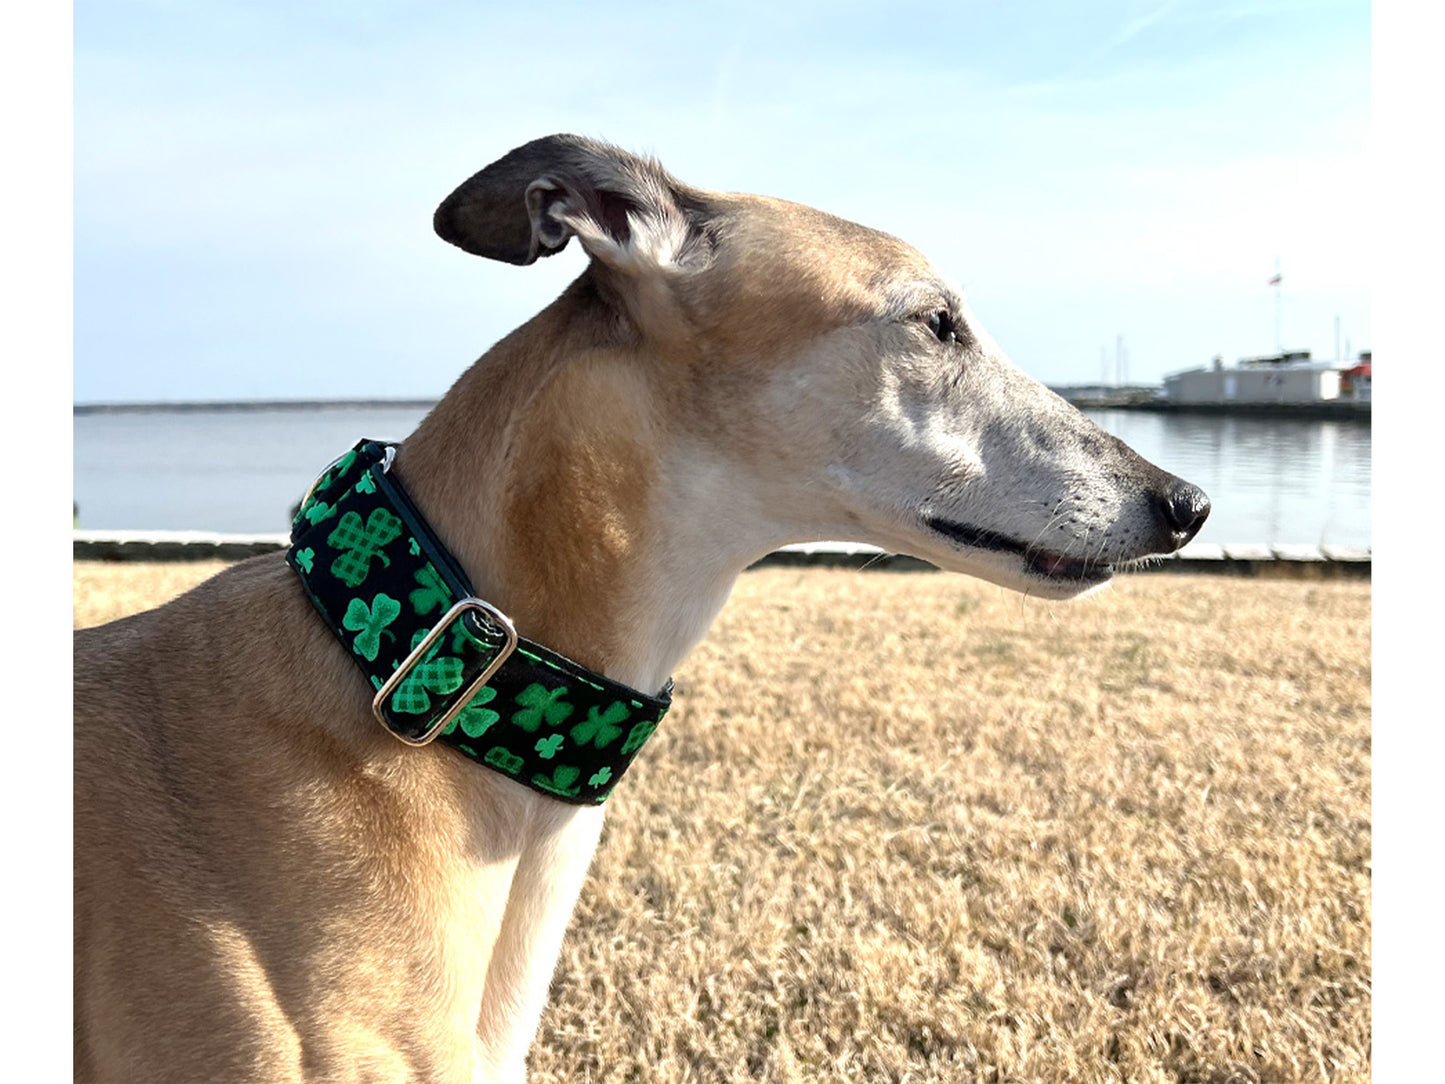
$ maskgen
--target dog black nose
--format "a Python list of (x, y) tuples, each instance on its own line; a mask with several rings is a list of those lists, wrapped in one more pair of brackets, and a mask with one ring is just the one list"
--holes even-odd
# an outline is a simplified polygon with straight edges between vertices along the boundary
[(1176, 549), (1184, 545), (1197, 534), (1207, 518), (1211, 507), (1207, 496), (1200, 488), (1175, 478), (1173, 483), (1158, 499), (1159, 510), (1165, 523), (1172, 534)]

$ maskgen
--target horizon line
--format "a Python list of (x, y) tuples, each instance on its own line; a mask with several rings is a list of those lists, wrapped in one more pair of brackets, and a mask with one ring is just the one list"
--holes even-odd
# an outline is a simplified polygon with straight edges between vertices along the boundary
[(73, 415), (137, 412), (179, 412), (273, 410), (304, 410), (365, 407), (404, 408), (432, 407), (440, 401), (440, 396), (424, 397), (393, 397), (316, 399), (229, 399), (207, 400), (142, 400), (128, 401), (72, 402)]

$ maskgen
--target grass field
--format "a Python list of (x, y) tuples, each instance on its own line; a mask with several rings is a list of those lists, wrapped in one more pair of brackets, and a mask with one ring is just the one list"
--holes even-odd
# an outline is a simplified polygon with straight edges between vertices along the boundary
[[(564, 949), (532, 1061), (534, 1081), (1127, 1081), (1131, 1082), (1366, 1081), (1370, 1062), (1370, 585), (1166, 575), (1127, 577), (1103, 595), (1069, 604), (1038, 603), (967, 578), (926, 573), (762, 570), (746, 574), (706, 642), (678, 669), (676, 708), (612, 801), (601, 847)], [(76, 564), (75, 624), (80, 627), (156, 604), (221, 566)]]

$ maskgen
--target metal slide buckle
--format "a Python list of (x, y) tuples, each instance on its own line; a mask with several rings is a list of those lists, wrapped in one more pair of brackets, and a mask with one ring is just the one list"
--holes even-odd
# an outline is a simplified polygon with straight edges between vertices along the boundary
[[(511, 620), (494, 606), (476, 597), (465, 597), (453, 605), (403, 661), (377, 692), (373, 702), (373, 713), (386, 730), (405, 744), (416, 746), (426, 746), (459, 714), (477, 692), (503, 664), (517, 647), (518, 634)], [(454, 619), (468, 609), (481, 610), (494, 626), (505, 632), (507, 640), (499, 654), (465, 690), (451, 708), (418, 737), (411, 737), (397, 731), (388, 721), (384, 711), (384, 704), (413, 666), (417, 664)]]

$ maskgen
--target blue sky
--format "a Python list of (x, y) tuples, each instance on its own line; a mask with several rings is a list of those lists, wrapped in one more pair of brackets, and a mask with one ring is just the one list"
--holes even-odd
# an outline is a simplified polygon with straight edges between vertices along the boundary
[(458, 182), (517, 144), (553, 131), (578, 131), (657, 155), (679, 178), (707, 188), (761, 192), (812, 204), (904, 237), (960, 282), (991, 335), (1026, 370), (1050, 383), (1098, 381), (1122, 334), (1132, 381), (1152, 381), (1171, 371), (1275, 348), (1275, 306), (1268, 279), (1281, 261), (1283, 345), (1333, 357), (1336, 319), (1354, 351), (1370, 348), (1370, 5), (1312, 0), (1055, 3), (889, 3), (552, 4), (182, 2), (178, 0), (82, 0), (74, 5), (74, 396), (76, 401), (437, 395), (494, 341), (551, 299), (584, 265), (580, 250), (524, 269), (471, 258), (433, 237), (430, 212)]

